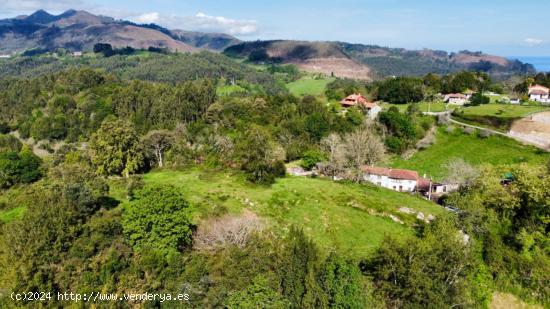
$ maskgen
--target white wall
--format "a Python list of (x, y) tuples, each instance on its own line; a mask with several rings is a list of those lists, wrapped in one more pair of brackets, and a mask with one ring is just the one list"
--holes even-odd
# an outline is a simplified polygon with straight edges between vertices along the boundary
[(383, 187), (397, 191), (406, 192), (411, 192), (415, 191), (417, 184), (417, 180), (407, 180), (388, 178), (390, 177), (368, 174), (364, 174), (364, 180)]

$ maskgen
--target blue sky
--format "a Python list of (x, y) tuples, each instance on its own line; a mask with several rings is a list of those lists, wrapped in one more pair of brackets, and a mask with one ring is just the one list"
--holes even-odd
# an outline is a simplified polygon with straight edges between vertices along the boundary
[(415, 0), (352, 0), (336, 1), (316, 0), (243, 1), (209, 0), (154, 0), (150, 1), (132, 0), (3, 0), (0, 4), (0, 17), (6, 17), (28, 13), (41, 7), (52, 12), (59, 12), (71, 8), (88, 10), (95, 13), (142, 22), (154, 22), (167, 27), (194, 30), (228, 32), (244, 40), (267, 39), (333, 40), (417, 49), (430, 48), (454, 51), (465, 49), (487, 52), (505, 56), (550, 56), (550, 33), (547, 29), (550, 13), (550, 0), (515, 1), (509, 0)]

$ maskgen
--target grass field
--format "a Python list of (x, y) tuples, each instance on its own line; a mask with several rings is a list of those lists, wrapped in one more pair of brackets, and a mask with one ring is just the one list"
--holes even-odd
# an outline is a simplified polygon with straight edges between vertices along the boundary
[(500, 104), (488, 104), (478, 106), (466, 107), (455, 110), (453, 116), (464, 122), (471, 124), (490, 128), (505, 132), (509, 131), (515, 121), (537, 112), (550, 111), (549, 107), (537, 105), (522, 105)]
[(10, 209), (0, 211), (0, 221), (6, 223), (7, 223), (15, 219), (17, 219), (21, 218), (26, 210), (26, 207), (20, 206), (22, 207), (18, 207)]
[[(196, 169), (187, 171), (164, 171), (154, 172), (144, 175), (146, 185), (158, 184), (163, 185), (169, 184), (179, 187), (193, 206), (194, 218), (197, 223), (203, 217), (225, 209), (231, 213), (239, 213), (244, 207), (265, 218), (274, 226), (276, 231), (286, 231), (292, 224), (301, 227), (322, 247), (328, 249), (337, 248), (354, 256), (363, 256), (372, 252), (380, 243), (386, 235), (410, 235), (414, 232), (412, 227), (416, 221), (415, 216), (399, 213), (397, 209), (404, 206), (437, 216), (445, 212), (441, 207), (417, 197), (372, 186), (367, 186), (345, 183), (338, 183), (324, 179), (320, 179), (289, 177), (279, 180), (271, 187), (249, 185), (238, 173), (202, 171)], [(124, 199), (124, 190), (120, 184), (114, 184), (112, 194), (119, 199)], [(404, 224), (396, 223), (387, 216), (391, 214), (402, 219)]]
[(476, 106), (462, 108), (461, 111), (464, 111), (464, 116), (491, 116), (503, 118), (521, 118), (533, 113), (546, 111), (550, 111), (549, 107), (542, 106), (522, 105), (500, 104), (488, 104), (484, 105)]
[(306, 76), (296, 81), (289, 83), (286, 85), (290, 92), (295, 95), (298, 96), (308, 95), (319, 96), (323, 94), (328, 83), (332, 82), (332, 79), (316, 79), (310, 76)]
[(229, 95), (233, 93), (242, 92), (246, 92), (246, 89), (245, 89), (238, 85), (226, 85), (217, 88), (216, 92), (218, 96), (222, 96)]
[[(427, 111), (436, 112), (441, 112), (446, 110), (446, 104), (443, 102), (435, 102), (431, 103), (425, 102), (420, 102), (420, 103), (398, 104), (382, 103), (381, 107), (385, 110), (389, 109), (389, 108), (394, 106), (398, 108), (401, 112), (403, 112), (407, 110), (409, 104), (418, 104), (419, 107), (422, 112), (429, 112)], [(453, 105), (451, 105), (447, 108), (452, 109), (454, 109)]]
[(439, 128), (436, 137), (436, 143), (428, 148), (420, 151), (413, 155), (413, 157), (407, 160), (397, 157), (392, 159), (391, 166), (397, 168), (403, 168), (415, 170), (421, 174), (425, 173), (439, 180), (445, 176), (445, 171), (442, 166), (451, 160), (457, 158), (461, 158), (473, 165), (490, 164), (502, 166), (509, 166), (521, 163), (538, 164), (543, 164), (547, 162), (550, 157), (548, 153), (531, 146), (526, 146), (519, 143), (514, 140), (499, 136), (494, 135), (488, 138), (481, 138), (475, 135), (462, 134), (458, 127), (452, 134), (446, 132), (444, 128)]

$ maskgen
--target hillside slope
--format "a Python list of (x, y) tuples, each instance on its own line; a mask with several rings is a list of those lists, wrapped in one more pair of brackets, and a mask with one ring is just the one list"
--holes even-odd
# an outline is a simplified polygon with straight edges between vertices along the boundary
[(152, 24), (142, 25), (103, 16), (97, 16), (88, 12), (71, 10), (59, 15), (53, 15), (41, 10), (29, 16), (20, 16), (15, 18), (0, 20), (0, 53), (8, 54), (33, 49), (52, 51), (58, 48), (64, 48), (70, 50), (91, 50), (96, 43), (108, 43), (116, 47), (124, 47), (128, 46), (138, 48), (159, 47), (181, 52), (192, 52), (202, 49), (220, 50), (240, 41), (234, 37), (224, 34), (189, 32), (178, 30), (171, 30)]
[(344, 52), (336, 43), (325, 42), (289, 41), (278, 40), (274, 41), (266, 41), (246, 42), (231, 46), (223, 52), (230, 57), (245, 58), (254, 62), (268, 62), (294, 64), (303, 70), (315, 73), (321, 73), (341, 77), (368, 80), (372, 79), (373, 75), (369, 67), (353, 59)]
[[(322, 247), (341, 250), (355, 256), (364, 256), (374, 252), (387, 234), (401, 237), (413, 234), (416, 223), (416, 214), (407, 214), (398, 210), (404, 206), (415, 212), (422, 212), (425, 216), (432, 215), (437, 217), (447, 212), (442, 207), (417, 197), (373, 186), (334, 182), (326, 179), (320, 179), (289, 177), (280, 179), (272, 187), (256, 186), (250, 184), (231, 172), (214, 172), (210, 170), (191, 169), (184, 171), (158, 171), (144, 175), (145, 185), (173, 185), (180, 189), (191, 203), (195, 221), (199, 221), (210, 214), (223, 210), (233, 213), (238, 213), (245, 209), (249, 210), (264, 218), (278, 231), (289, 229), (292, 225), (299, 226)], [(125, 201), (125, 190), (121, 183), (111, 183), (111, 195), (120, 200)]]
[(231, 46), (223, 52), (229, 56), (246, 59), (255, 62), (288, 63), (296, 64), (307, 71), (331, 74), (341, 77), (350, 77), (360, 79), (370, 79), (374, 77), (399, 76), (420, 76), (431, 72), (443, 74), (464, 70), (470, 70), (483, 71), (497, 77), (517, 74), (531, 73), (535, 71), (532, 65), (510, 60), (500, 56), (489, 55), (479, 52), (462, 51), (455, 53), (425, 49), (416, 51), (397, 48), (390, 48), (371, 45), (354, 44), (339, 42), (316, 42), (275, 40), (277, 41), (265, 41), (245, 42)]

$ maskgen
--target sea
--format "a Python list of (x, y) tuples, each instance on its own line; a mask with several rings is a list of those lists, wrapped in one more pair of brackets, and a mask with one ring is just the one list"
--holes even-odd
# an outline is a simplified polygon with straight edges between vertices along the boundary
[(542, 72), (550, 72), (550, 56), (537, 56), (539, 57), (531, 56), (515, 56), (513, 57), (509, 57), (507, 58), (513, 59), (517, 59), (525, 63), (529, 63), (533, 65), (537, 71)]

